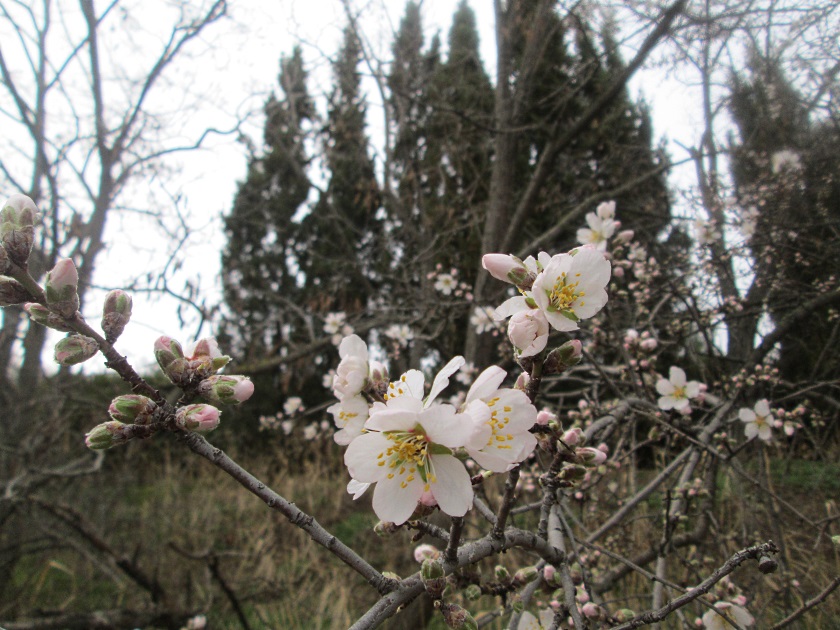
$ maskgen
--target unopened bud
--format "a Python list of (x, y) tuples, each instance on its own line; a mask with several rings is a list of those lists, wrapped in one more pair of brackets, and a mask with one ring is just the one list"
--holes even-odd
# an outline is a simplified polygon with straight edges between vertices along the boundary
[(72, 329), (66, 325), (63, 318), (42, 305), (37, 303), (25, 303), (23, 307), (33, 321), (37, 323), (62, 332), (72, 332)]
[(618, 233), (615, 237), (613, 242), (617, 245), (622, 245), (628, 243), (633, 240), (634, 236), (634, 230), (625, 230)]
[(482, 595), (481, 589), (479, 585), (475, 584), (469, 584), (464, 591), (464, 597), (469, 601), (475, 601), (479, 599)]
[(368, 387), (381, 396), (386, 393), (389, 383), (389, 373), (387, 367), (381, 362), (371, 360), (369, 363), (369, 374)]
[(521, 568), (515, 572), (513, 579), (514, 586), (519, 587), (524, 585), (532, 581), (538, 577), (539, 573), (535, 566), (531, 566), (529, 567)]
[(201, 338), (196, 343), (192, 356), (188, 357), (190, 367), (199, 378), (205, 378), (213, 374), (226, 365), (231, 360), (230, 356), (222, 355), (215, 337)]
[(177, 409), (175, 417), (175, 421), (178, 426), (194, 432), (204, 433), (209, 432), (217, 428), (220, 422), (220, 416), (221, 412), (216, 408), (210, 405), (202, 404), (191, 404)]
[(183, 350), (179, 342), (167, 336), (161, 336), (155, 341), (154, 348), (155, 357), (164, 374), (174, 383), (180, 385), (186, 384), (190, 379), (189, 365), (183, 354)]
[(586, 474), (587, 471), (585, 467), (573, 464), (566, 463), (560, 471), (557, 476), (559, 479), (567, 481), (574, 481), (582, 479)]
[(486, 270), (496, 279), (519, 286), (526, 289), (526, 290), (531, 288), (523, 285), (533, 285), (533, 278), (528, 270), (520, 259), (513, 255), (497, 254), (487, 254), (482, 257), (482, 267)]
[(0, 306), (8, 306), (26, 303), (32, 300), (32, 296), (26, 288), (19, 282), (13, 278), (4, 275), (0, 275)]
[(588, 447), (582, 447), (576, 449), (575, 455), (578, 462), (586, 466), (590, 466), (594, 467), (603, 463), (607, 458), (607, 454), (600, 449)]
[(495, 565), (494, 571), (495, 579), (500, 582), (507, 582), (510, 578), (510, 574), (507, 568), (503, 565)]
[(129, 321), (132, 313), (132, 299), (130, 295), (124, 291), (118, 289), (111, 291), (106, 295), (103, 308), (103, 317), (101, 323), (101, 327), (106, 336), (106, 339), (111, 343), (119, 338)]
[(601, 608), (592, 602), (588, 602), (583, 605), (581, 609), (581, 613), (586, 617), (590, 619), (598, 619), (601, 615)]
[(63, 317), (70, 318), (75, 314), (79, 307), (78, 285), (79, 279), (78, 272), (75, 265), (71, 259), (65, 258), (58, 261), (52, 270), (46, 273), (45, 292), (47, 304), (56, 312)]
[(7, 199), (0, 213), (0, 242), (8, 254), (9, 259), (19, 265), (24, 266), (27, 261), (34, 242), (34, 226), (39, 217), (37, 207), (32, 199), (24, 195), (16, 194)]
[(68, 366), (81, 363), (95, 356), (99, 349), (97, 342), (93, 339), (79, 334), (74, 334), (60, 340), (56, 345), (54, 351), (54, 358), (57, 363), (64, 366)]
[(253, 382), (245, 376), (233, 375), (213, 375), (201, 381), (198, 387), (198, 393), (211, 402), (218, 404), (238, 404), (249, 399), (254, 391)]
[(374, 526), (373, 530), (376, 535), (382, 538), (384, 538), (392, 535), (398, 531), (400, 527), (391, 522), (384, 521), (380, 521)]
[(477, 630), (478, 626), (475, 620), (467, 610), (456, 604), (443, 604), (440, 609), (447, 627), (460, 630)]
[(571, 447), (582, 445), (585, 443), (586, 437), (581, 428), (577, 427), (573, 427), (565, 432), (564, 433), (561, 439), (567, 445)]
[(109, 407), (109, 413), (114, 420), (118, 420), (124, 422), (138, 424), (148, 424), (152, 415), (157, 408), (156, 403), (150, 399), (141, 395), (132, 394), (120, 396), (114, 399)]
[(86, 434), (85, 439), (86, 446), (93, 450), (101, 450), (110, 448), (125, 443), (128, 439), (124, 430), (126, 425), (118, 421), (110, 421), (96, 426), (91, 431)]
[(561, 374), (581, 361), (582, 355), (582, 343), (578, 340), (570, 340), (549, 353), (546, 358), (543, 368), (543, 374), (548, 375)]
[(614, 615), (617, 622), (622, 623), (628, 622), (636, 616), (635, 612), (630, 609), (620, 609)]
[(436, 560), (426, 559), (422, 562), (421, 569), (421, 578), (426, 590), (433, 599), (439, 599), (442, 595), (446, 585), (445, 572), (440, 561)]

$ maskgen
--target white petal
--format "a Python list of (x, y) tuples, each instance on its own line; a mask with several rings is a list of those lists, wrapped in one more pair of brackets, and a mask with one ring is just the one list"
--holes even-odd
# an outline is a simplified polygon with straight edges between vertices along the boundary
[(747, 423), (751, 423), (755, 422), (756, 418), (756, 414), (752, 409), (746, 408), (741, 408), (739, 411), (739, 417), (741, 421)]
[(431, 442), (451, 448), (458, 448), (464, 446), (470, 439), (474, 429), (471, 423), (463, 422), (464, 418), (461, 414), (457, 414), (453, 406), (446, 404), (437, 404), (426, 409), (418, 416), (418, 421)]
[(768, 442), (772, 440), (772, 431), (771, 427), (767, 424), (758, 425), (758, 436), (762, 441)]
[(364, 427), (374, 431), (405, 431), (413, 429), (416, 425), (418, 421), (418, 413), (408, 410), (400, 409), (390, 406), (383, 410), (373, 410)]
[(764, 417), (770, 416), (771, 412), (770, 411), (769, 403), (767, 399), (761, 399), (756, 403), (754, 408), (756, 415)]
[(353, 496), (353, 500), (356, 500), (365, 493), (371, 484), (369, 483), (363, 483), (358, 481), (354, 479), (350, 479), (352, 480), (347, 484), (347, 492)]
[(456, 356), (449, 361), (438, 373), (435, 378), (428, 396), (425, 402), (425, 406), (429, 406), (435, 399), (440, 392), (448, 386), (449, 382), (449, 377), (460, 369), (466, 362), (463, 356)]
[(658, 407), (663, 410), (669, 410), (674, 408), (676, 403), (678, 399), (674, 398), (675, 397), (669, 395), (660, 397), (657, 402)]
[(500, 386), (507, 374), (505, 370), (497, 366), (490, 366), (481, 373), (472, 384), (465, 400), (467, 404), (474, 400), (487, 398), (493, 394)]
[(342, 359), (348, 356), (355, 356), (367, 361), (368, 357), (368, 352), (366, 344), (358, 335), (353, 334), (344, 338), (339, 345), (339, 354)]
[(353, 440), (349, 445), (345, 453), (344, 462), (353, 478), (361, 482), (376, 482), (386, 474), (387, 465), (380, 466), (377, 464), (384, 461), (384, 453), (391, 444), (387, 437), (379, 433), (365, 433)]
[(423, 492), (423, 483), (418, 475), (413, 482), (404, 482), (403, 476), (395, 476), (390, 479), (386, 477), (376, 484), (373, 497), (373, 510), (382, 521), (392, 522), (398, 525), (404, 523), (412, 515)]
[(443, 455), (430, 457), (436, 481), (430, 483), (431, 491), (441, 510), (451, 516), (464, 516), (471, 506), (473, 499), (473, 492), (469, 476), (463, 464), (453, 456)]
[(663, 396), (670, 396), (674, 393), (675, 389), (674, 385), (668, 379), (661, 378), (657, 382), (655, 388), (658, 393)]
[(526, 297), (519, 295), (508, 299), (495, 309), (493, 316), (494, 320), (498, 321), (503, 320), (518, 312), (529, 308), (526, 302)]
[(676, 366), (671, 366), (669, 373), (669, 379), (672, 384), (676, 387), (684, 387), (686, 384), (686, 375), (684, 371), (680, 368)]
[(757, 423), (753, 422), (745, 424), (745, 435), (747, 439), (752, 439), (756, 437), (759, 433), (759, 429)]

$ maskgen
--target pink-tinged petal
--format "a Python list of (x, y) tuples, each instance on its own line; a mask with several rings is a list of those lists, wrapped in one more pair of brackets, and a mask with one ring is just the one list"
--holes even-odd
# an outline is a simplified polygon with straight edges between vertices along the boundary
[(430, 457), (435, 479), (430, 481), (430, 489), (440, 508), (443, 512), (451, 516), (464, 516), (471, 506), (473, 499), (473, 492), (470, 480), (470, 476), (461, 462), (453, 456), (442, 455)]
[(374, 490), (372, 507), (379, 519), (386, 522), (392, 522), (399, 525), (408, 520), (414, 512), (418, 502), (423, 493), (423, 483), (418, 474), (412, 482), (405, 481), (404, 476), (396, 475), (389, 479), (386, 477), (377, 483)]
[(756, 418), (756, 414), (752, 409), (746, 408), (741, 408), (739, 411), (739, 419), (743, 422), (747, 423), (751, 423), (755, 422)]
[(479, 449), (486, 445), (492, 434), (492, 431), (488, 423), (492, 414), (486, 403), (480, 400), (475, 400), (470, 403), (458, 417), (462, 417), (462, 422), (467, 423), (472, 427), (472, 432), (468, 440), (465, 445), (468, 449)]
[(429, 440), (434, 443), (450, 448), (458, 448), (464, 446), (469, 440), (473, 432), (473, 428), (469, 422), (462, 422), (463, 418), (459, 416), (453, 406), (446, 404), (437, 404), (426, 409), (419, 415), (418, 420)]
[(386, 459), (384, 454), (392, 443), (387, 437), (379, 433), (365, 433), (355, 439), (349, 444), (344, 457), (344, 461), (352, 477), (358, 481), (374, 483), (385, 476), (387, 465), (378, 465)]
[(685, 372), (680, 368), (676, 366), (671, 366), (669, 373), (669, 379), (674, 387), (684, 387), (687, 380)]
[(505, 370), (497, 366), (489, 366), (475, 379), (465, 399), (466, 405), (473, 401), (489, 397), (496, 391), (504, 380), (507, 374)]
[(439, 371), (434, 380), (429, 394), (425, 402), (425, 406), (429, 406), (433, 402), (440, 392), (448, 386), (449, 382), (449, 377), (460, 369), (466, 362), (463, 356), (457, 356), (453, 358)]
[(504, 302), (494, 311), (493, 318), (497, 321), (503, 320), (520, 311), (530, 308), (527, 304), (525, 297), (520, 295), (510, 298)]

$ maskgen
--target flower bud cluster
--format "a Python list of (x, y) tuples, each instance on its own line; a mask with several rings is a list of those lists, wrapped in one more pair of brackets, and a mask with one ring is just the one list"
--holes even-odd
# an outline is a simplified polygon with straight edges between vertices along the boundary
[(181, 387), (186, 387), (199, 382), (214, 374), (230, 361), (230, 356), (222, 355), (215, 338), (201, 338), (196, 344), (192, 356), (186, 356), (180, 343), (167, 336), (162, 336), (154, 343), (154, 353), (157, 361), (166, 376), (175, 384)]

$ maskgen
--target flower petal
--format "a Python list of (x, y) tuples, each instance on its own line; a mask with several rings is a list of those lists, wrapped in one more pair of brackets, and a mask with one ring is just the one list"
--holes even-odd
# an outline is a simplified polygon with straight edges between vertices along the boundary
[(430, 457), (435, 478), (430, 484), (430, 489), (440, 508), (443, 512), (451, 516), (464, 516), (471, 506), (473, 499), (473, 492), (469, 476), (463, 464), (453, 456), (447, 455)]

